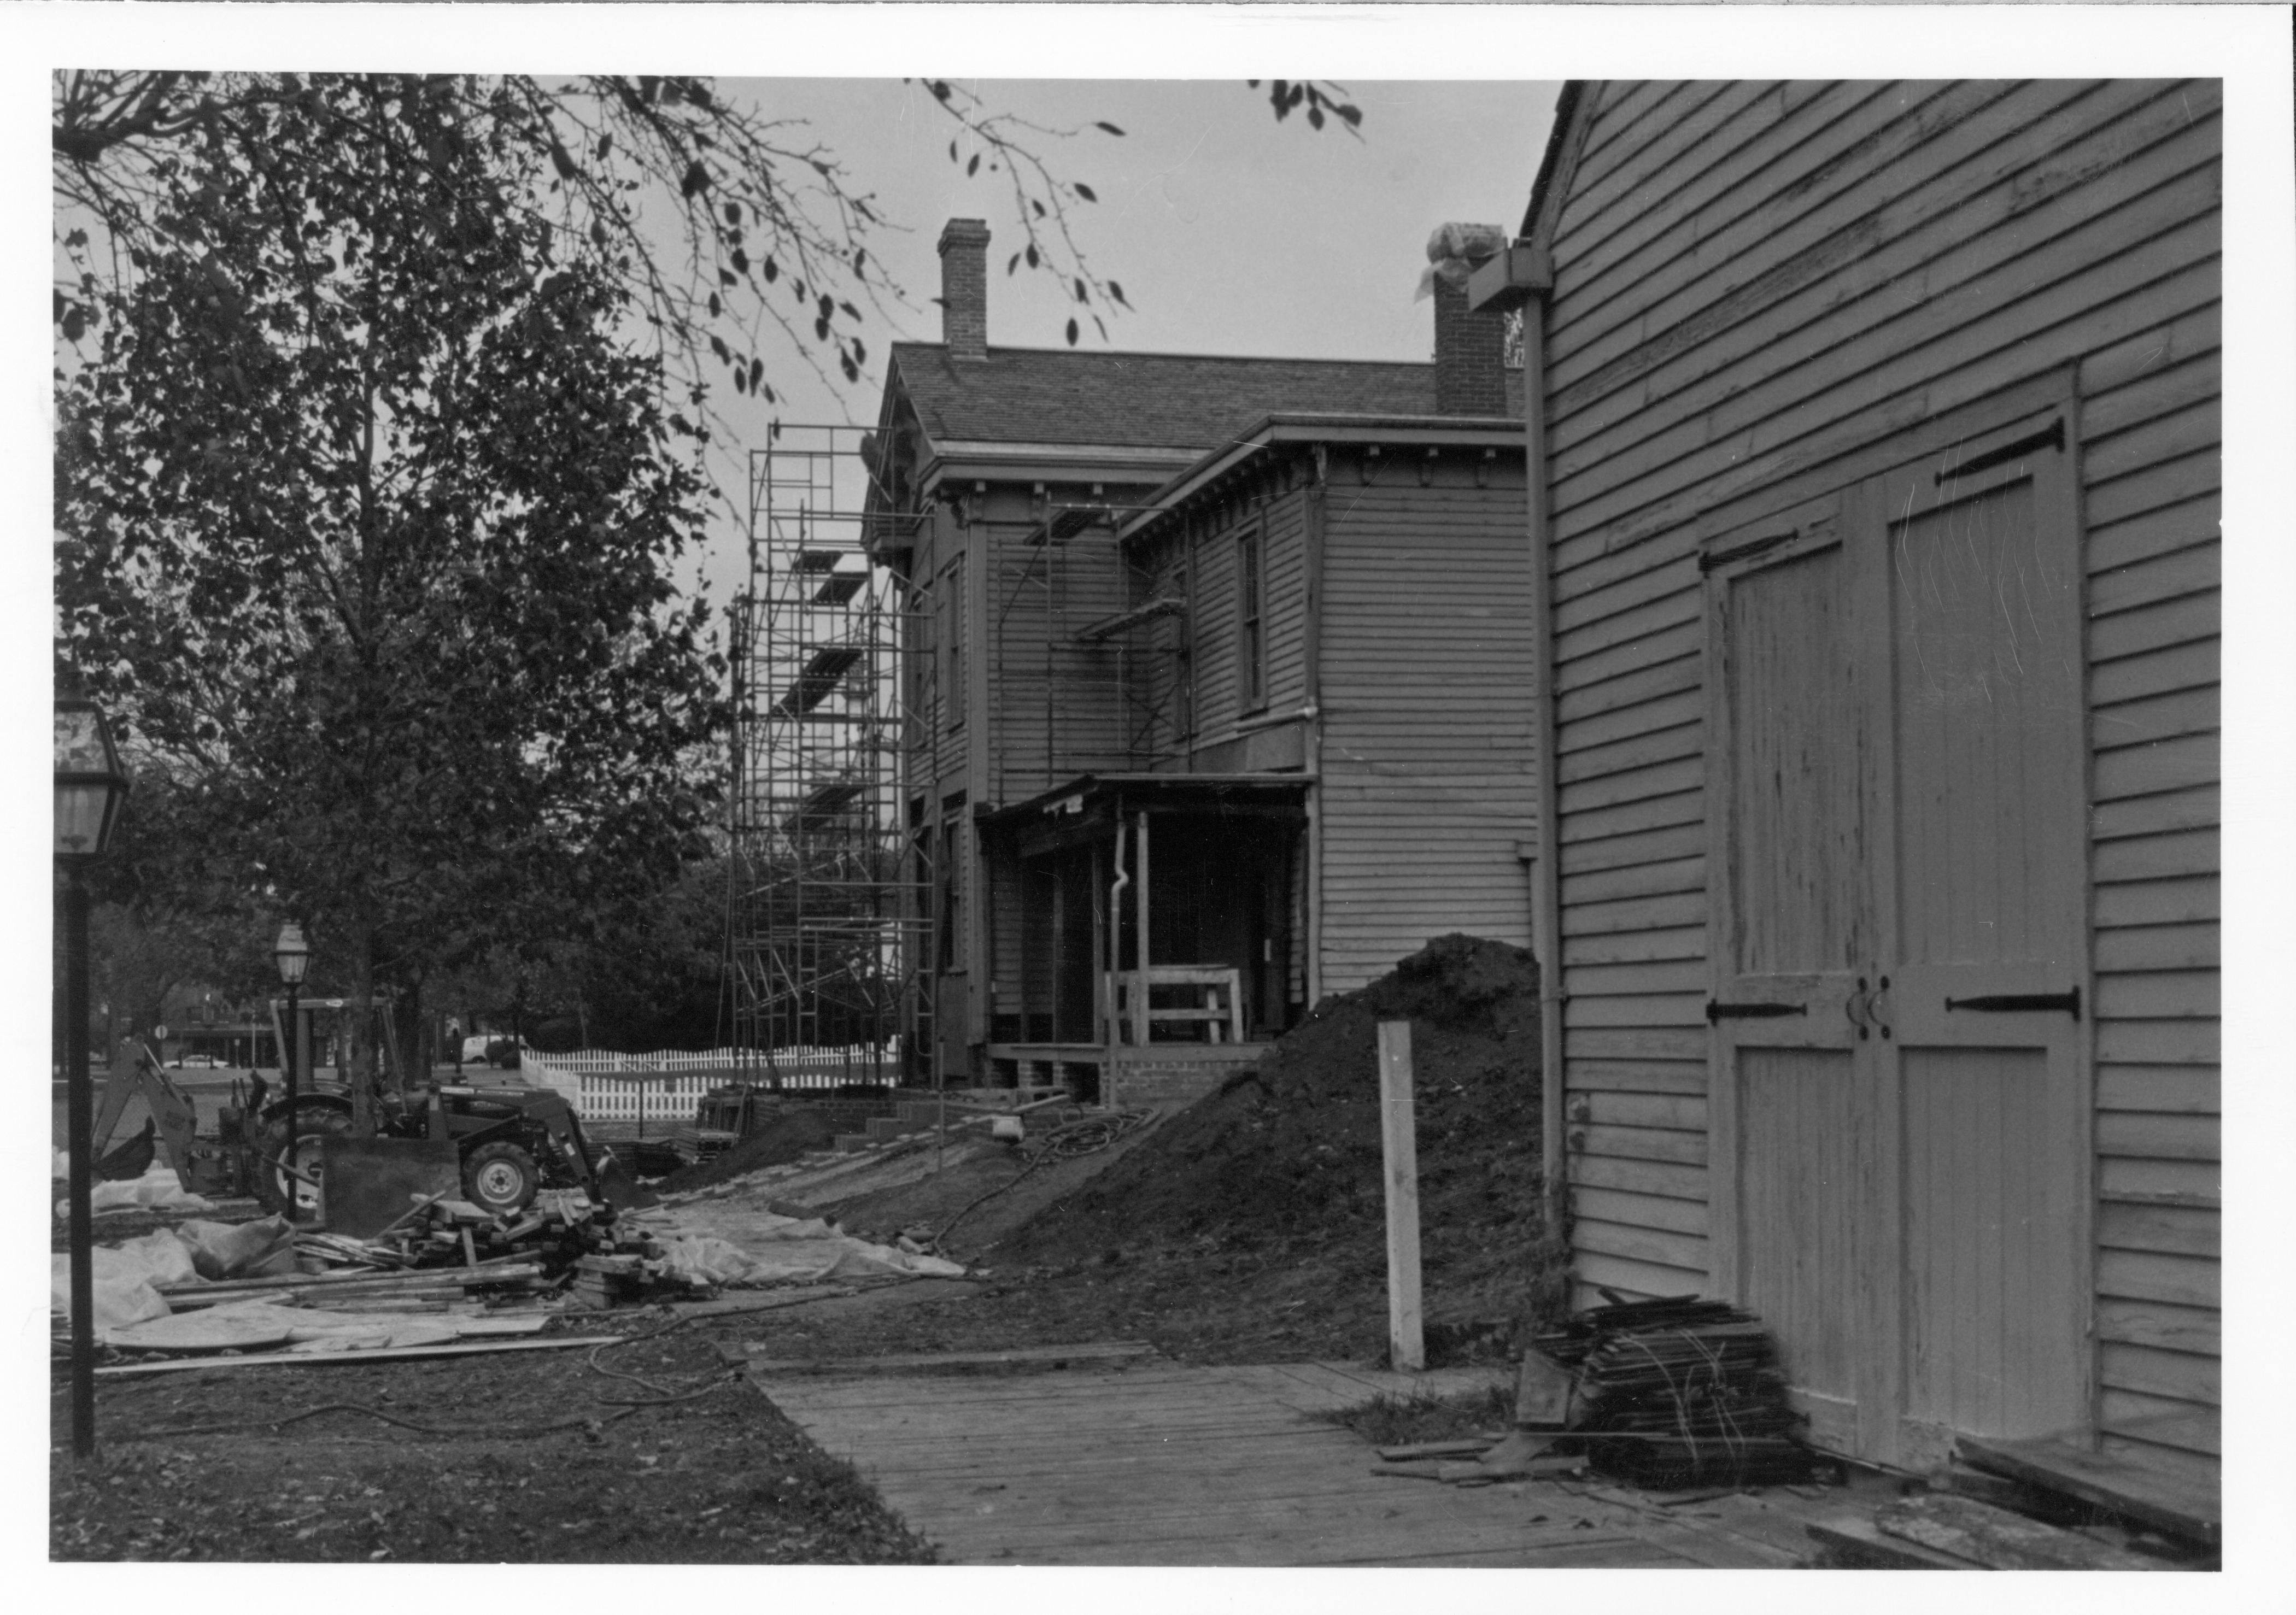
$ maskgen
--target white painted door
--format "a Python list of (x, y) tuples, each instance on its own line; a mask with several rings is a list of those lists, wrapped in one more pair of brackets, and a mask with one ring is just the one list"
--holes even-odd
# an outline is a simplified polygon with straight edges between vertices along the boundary
[(1875, 480), (1710, 546), (1713, 1064), (1716, 1284), (1770, 1323), (1818, 1440), (1909, 1465), (1933, 1462), (1955, 1431), (2017, 1436), (2079, 1432), (2087, 1424), (2087, 1147), (2080, 995), (2087, 986), (2084, 752), (2075, 487), (2059, 412), (2009, 422), (1959, 450), (1960, 471), (1934, 460)]
[(1875, 864), (1880, 947), (1869, 1015), (1877, 1030), (1880, 1193), (1896, 1212), (1882, 1223), (1880, 1259), (1898, 1275), (1874, 1321), (1896, 1347), (1876, 1368), (1891, 1376), (1895, 1429), (1870, 1428), (1866, 1438), (1915, 1466), (1943, 1457), (1954, 1431), (2016, 1437), (2084, 1433), (2090, 1423), (2088, 1112), (2083, 1079), (2087, 980), (2086, 774), (2076, 483), (2065, 410), (2014, 423), (1964, 447), (1955, 465), (1917, 464), (1865, 486), (1850, 511), (1858, 532), (1884, 537), (1884, 565), (1869, 583), (1891, 668), (1874, 812), (1889, 857)]
[(1862, 1357), (1859, 1283), (1870, 1262), (1871, 1060), (1862, 1060), (1849, 1007), (1877, 949), (1870, 869), (1869, 644), (1874, 632), (1833, 501), (1792, 512), (1709, 551), (1709, 600), (1710, 957), (1715, 963), (1710, 1092), (1716, 1289), (1755, 1310), (1771, 1327), (1815, 1439), (1841, 1451), (1856, 1449)]

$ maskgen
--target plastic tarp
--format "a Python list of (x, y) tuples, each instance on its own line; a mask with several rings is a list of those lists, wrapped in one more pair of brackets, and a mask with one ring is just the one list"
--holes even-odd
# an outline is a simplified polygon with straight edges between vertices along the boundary
[(917, 1276), (961, 1276), (965, 1269), (960, 1264), (861, 1240), (840, 1233), (821, 1218), (795, 1218), (764, 1210), (703, 1204), (644, 1217), (642, 1224), (663, 1247), (666, 1270), (671, 1277), (718, 1286)]
[[(119, 1244), (96, 1247), (90, 1252), (94, 1312), (99, 1332), (145, 1320), (168, 1316), (170, 1309), (156, 1285), (194, 1282), (198, 1276), (190, 1250), (171, 1231), (162, 1230)], [(71, 1291), (69, 1255), (52, 1256), (51, 1311), (69, 1314)]]
[[(142, 1177), (127, 1182), (97, 1182), (91, 1186), (91, 1205), (93, 1212), (127, 1209), (162, 1210), (203, 1211), (215, 1209), (212, 1201), (184, 1190), (174, 1168), (155, 1162)], [(59, 1218), (63, 1215), (60, 1201)]]
[(373, 1348), (443, 1344), (460, 1337), (454, 1321), (434, 1315), (378, 1312), (352, 1314), (283, 1306), (272, 1301), (252, 1299), (100, 1332), (108, 1344), (129, 1349), (184, 1350), (270, 1348), (284, 1343), (291, 1351), (323, 1352)]
[(193, 1219), (171, 1231), (186, 1249), (200, 1279), (215, 1280), (291, 1275), (297, 1272), (293, 1229), (282, 1215), (238, 1225)]

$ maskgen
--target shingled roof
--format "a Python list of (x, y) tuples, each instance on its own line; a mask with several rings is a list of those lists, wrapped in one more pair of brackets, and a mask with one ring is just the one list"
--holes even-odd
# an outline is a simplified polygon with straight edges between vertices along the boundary
[[(986, 359), (953, 362), (940, 344), (895, 343), (889, 384), (904, 387), (926, 432), (933, 441), (1072, 444), (1205, 450), (1218, 447), (1257, 420), (1278, 413), (1420, 416), (1435, 413), (1435, 366), (1429, 364), (1285, 359), (989, 348)], [(1521, 412), (1521, 372), (1509, 372), (1510, 411)]]

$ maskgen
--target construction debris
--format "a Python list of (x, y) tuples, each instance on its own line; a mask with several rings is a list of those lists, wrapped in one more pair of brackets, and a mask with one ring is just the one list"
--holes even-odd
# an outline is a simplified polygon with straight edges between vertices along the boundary
[[(1575, 1373), (1566, 1398), (1568, 1429), (1597, 1470), (1644, 1487), (1666, 1490), (1805, 1480), (1814, 1461), (1797, 1436), (1801, 1415), (1789, 1404), (1774, 1344), (1758, 1318), (1726, 1303), (1683, 1299), (1616, 1304), (1594, 1308), (1536, 1338), (1533, 1349), (1555, 1368)], [(1542, 1370), (1538, 1410), (1552, 1409), (1551, 1384)]]

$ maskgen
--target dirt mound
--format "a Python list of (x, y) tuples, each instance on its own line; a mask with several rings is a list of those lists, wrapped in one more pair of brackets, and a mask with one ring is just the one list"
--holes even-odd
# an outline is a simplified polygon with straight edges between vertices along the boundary
[(791, 1161), (808, 1152), (832, 1146), (838, 1128), (822, 1111), (806, 1107), (783, 1111), (714, 1159), (679, 1168), (652, 1186), (660, 1193), (676, 1193), (709, 1186), (751, 1171)]
[(1434, 1334), (1508, 1334), (1562, 1309), (1560, 1251), (1546, 1233), (1539, 1202), (1540, 1078), (1537, 968), (1527, 950), (1455, 934), (1437, 939), (1365, 988), (1325, 1001), (1250, 1072), (1161, 1125), (1139, 1148), (998, 1244), (995, 1259), (1049, 1268), (1254, 1257), (1253, 1267), (1310, 1269), (1324, 1276), (1322, 1291), (1291, 1303), (1339, 1319), (1384, 1316), (1384, 1223), (1375, 1025), (1383, 1019), (1412, 1021), (1425, 1308)]

